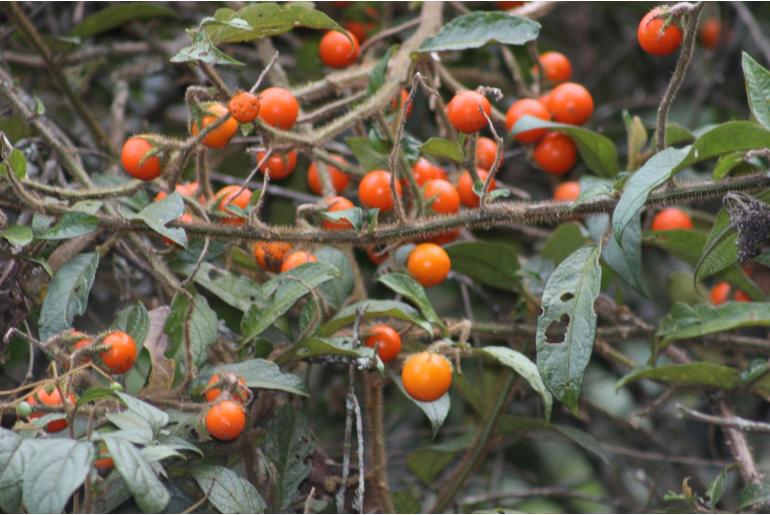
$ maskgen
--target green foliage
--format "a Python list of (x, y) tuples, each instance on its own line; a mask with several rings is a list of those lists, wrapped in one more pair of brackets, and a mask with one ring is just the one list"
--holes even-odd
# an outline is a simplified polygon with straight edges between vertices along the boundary
[(85, 313), (90, 292), (99, 262), (99, 255), (95, 253), (85, 253), (77, 256), (63, 265), (55, 274), (48, 288), (48, 292), (43, 302), (38, 323), (40, 338), (44, 340), (71, 326), (74, 317)]
[(523, 45), (537, 38), (541, 27), (539, 23), (526, 18), (509, 15), (499, 12), (474, 12), (456, 18), (445, 24), (437, 35), (427, 38), (420, 47), (420, 52), (427, 52), (459, 50), (478, 48), (492, 42), (508, 45)]

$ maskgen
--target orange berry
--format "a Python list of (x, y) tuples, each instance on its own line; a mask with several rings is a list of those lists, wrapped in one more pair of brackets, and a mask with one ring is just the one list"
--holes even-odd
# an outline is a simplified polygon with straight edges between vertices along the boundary
[[(477, 167), (485, 169), (490, 169), (494, 166), (498, 146), (496, 142), (490, 138), (484, 137), (479, 137), (476, 143), (476, 163)], [(500, 165), (502, 166), (502, 155)]]
[(135, 361), (138, 353), (136, 344), (134, 340), (128, 333), (121, 331), (114, 331), (106, 336), (99, 345), (107, 347), (100, 355), (104, 363), (110, 370), (113, 374), (121, 374), (126, 372), (133, 367)]
[(487, 116), (491, 116), (491, 105), (487, 99), (481, 94), (473, 91), (464, 91), (456, 94), (448, 104), (446, 110), (450, 122), (456, 130), (465, 133), (472, 133), (477, 132), (487, 125), (487, 120), (481, 112), (479, 108), (483, 109)]
[(399, 334), (391, 327), (385, 324), (379, 324), (372, 327), (369, 331), (370, 336), (365, 341), (365, 345), (370, 348), (376, 348), (380, 358), (384, 363), (388, 363), (397, 357), (401, 349), (401, 339)]
[(373, 22), (364, 22), (356, 20), (347, 20), (343, 25), (345, 29), (356, 37), (359, 43), (363, 43), (376, 28), (376, 24)]
[[(520, 118), (526, 115), (548, 121), (552, 117), (546, 106), (537, 100), (526, 98), (518, 100), (511, 105), (506, 114), (506, 129), (510, 132)], [(514, 137), (517, 141), (524, 143), (533, 143), (538, 141), (543, 138), (548, 131), (544, 128), (540, 129), (534, 129), (516, 134)]]
[(593, 112), (594, 106), (593, 98), (586, 88), (579, 84), (571, 82), (567, 82), (557, 86), (550, 92), (547, 107), (555, 121), (568, 124), (581, 125), (587, 121), (591, 116)]
[(722, 24), (720, 20), (715, 18), (710, 18), (702, 22), (699, 31), (699, 39), (702, 46), (710, 50), (716, 49), (719, 45), (722, 39)]
[(656, 7), (647, 13), (640, 22), (637, 31), (637, 35), (638, 41), (643, 50), (652, 55), (661, 56), (667, 55), (672, 53), (680, 46), (682, 39), (682, 31), (676, 24), (672, 23), (664, 30), (661, 31), (665, 23), (664, 19), (655, 17), (662, 13), (661, 9)]
[(303, 264), (313, 262), (317, 262), (317, 257), (311, 253), (304, 251), (294, 251), (286, 257), (281, 266), (281, 272), (284, 273), (288, 272), (298, 267)]
[(378, 265), (382, 263), (387, 259), (389, 254), (385, 248), (379, 248), (374, 245), (370, 245), (366, 247), (366, 252), (367, 256), (373, 264)]
[(251, 123), (257, 118), (260, 108), (260, 102), (258, 97), (251, 93), (245, 91), (241, 91), (233, 95), (228, 104), (228, 108), (231, 115), (235, 120), (241, 123)]
[(751, 302), (751, 297), (747, 294), (741, 290), (736, 289), (734, 296), (735, 301), (738, 302)]
[(444, 249), (434, 243), (421, 243), (416, 246), (409, 255), (407, 262), (407, 268), (410, 275), (422, 285), (428, 287), (437, 285), (444, 281), (451, 268), (451, 261), (448, 255)]
[[(552, 51), (543, 53), (539, 57), (539, 63), (543, 70), (545, 76), (547, 80), (553, 83), (558, 83), (570, 80), (572, 73), (572, 65), (568, 58), (563, 53)], [(533, 66), (533, 70), (537, 71), (537, 66)]]
[[(206, 135), (203, 140), (203, 144), (210, 148), (221, 148), (227, 145), (238, 130), (239, 124), (231, 115), (226, 121)], [(222, 103), (208, 103), (203, 106), (204, 114), (200, 121), (202, 128), (195, 121), (190, 129), (193, 136), (197, 136), (202, 129), (213, 124), (224, 115), (229, 114), (229, 110)]]
[(321, 61), (327, 66), (337, 69), (344, 68), (354, 63), (360, 54), (360, 48), (358, 38), (350, 32), (346, 35), (338, 31), (329, 31), (322, 38), (319, 45), (319, 53)]
[(434, 179), (426, 182), (423, 188), (425, 200), (432, 201), (431, 208), (435, 213), (446, 214), (458, 213), (460, 206), (460, 195), (457, 190), (452, 184), (445, 180), (439, 179)]
[(727, 281), (723, 281), (718, 283), (711, 289), (710, 294), (710, 299), (712, 304), (716, 305), (720, 305), (724, 303), (728, 300), (731, 288), (731, 286)]
[[(473, 179), (469, 171), (465, 170), (459, 177), (457, 183), (457, 188), (462, 204), (467, 207), (472, 208), (480, 207), (480, 198), (473, 190)], [(485, 182), (488, 175), (488, 171), (481, 169), (477, 169), (480, 181)], [(496, 189), (496, 182), (493, 178), (489, 186), (489, 191)]]
[(253, 254), (260, 267), (265, 270), (275, 272), (279, 271), (286, 257), (292, 249), (292, 244), (284, 242), (268, 242), (260, 241), (253, 244)]
[(277, 87), (271, 87), (264, 90), (260, 93), (260, 107), (259, 116), (262, 121), (268, 125), (285, 130), (291, 129), (296, 121), (299, 114), (300, 107), (298, 102), (292, 93), (285, 89)]
[[(268, 173), (271, 180), (279, 180), (288, 177), (295, 169), (297, 162), (297, 153), (294, 149), (286, 153), (273, 153), (259, 169), (260, 173)], [(257, 163), (261, 162), (265, 155), (263, 151), (256, 152), (256, 159)]]
[[(355, 206), (353, 203), (344, 197), (336, 196), (325, 199), (325, 203), (328, 205), (327, 212), (336, 212), (351, 209)], [(346, 230), (354, 228), (350, 221), (343, 219), (337, 221), (333, 220), (325, 219), (322, 223), (323, 228), (329, 230)]]
[[(59, 388), (50, 387), (41, 387), (34, 391), (33, 394), (26, 398), (27, 403), (32, 406), (40, 405), (50, 407), (64, 407), (61, 394)], [(68, 427), (68, 423), (66, 419), (58, 419), (50, 422), (46, 424), (46, 431), (50, 433), (55, 433), (63, 430)], [(74, 394), (70, 393), (66, 395), (66, 403), (73, 407), (76, 405), (77, 401)], [(40, 411), (34, 412), (27, 417), (31, 420), (43, 416), (48, 413)]]
[(533, 153), (533, 158), (537, 165), (545, 171), (555, 175), (562, 175), (568, 172), (575, 164), (577, 157), (577, 150), (573, 142), (569, 136), (555, 132), (551, 132), (544, 137), (536, 146)]
[(440, 399), (449, 389), (452, 382), (452, 367), (449, 361), (442, 355), (430, 352), (422, 352), (411, 356), (405, 361), (401, 375), (404, 388), (411, 397), (421, 402), (430, 402)]
[[(220, 388), (214, 386), (221, 382), (221, 377), (217, 374), (213, 374), (207, 384), (204, 395), (206, 400), (209, 402), (213, 402), (221, 396), (222, 392)], [(250, 394), (248, 387), (244, 378), (238, 375), (237, 380), (237, 385), (234, 392), (231, 392), (233, 400), (237, 402), (244, 403), (248, 401)]]
[(121, 162), (126, 172), (135, 178), (142, 180), (147, 181), (157, 178), (161, 173), (161, 164), (160, 159), (156, 156), (145, 157), (154, 149), (153, 144), (140, 136), (134, 136), (127, 139), (122, 148), (121, 155)]
[(206, 414), (205, 419), (206, 428), (210, 435), (218, 440), (229, 441), (238, 437), (244, 430), (246, 423), (246, 419), (244, 409), (242, 405), (232, 400), (223, 400), (212, 406)]
[[(345, 190), (350, 180), (350, 176), (337, 168), (327, 163), (326, 166), (335, 193), (340, 193)], [(320, 179), (318, 168), (314, 161), (308, 168), (307, 177), (308, 184), (311, 190), (318, 195), (322, 195), (323, 191)], [(335, 155), (334, 159), (342, 163), (346, 162), (341, 158)]]
[(436, 178), (436, 169), (438, 168), (425, 158), (421, 157), (412, 165), (412, 170), (416, 183), (421, 186), (425, 184), (428, 181)]
[(557, 186), (554, 192), (554, 200), (559, 201), (576, 201), (579, 197), (581, 190), (580, 183), (576, 181), (568, 181)]
[(219, 200), (218, 207), (218, 211), (223, 217), (221, 222), (230, 225), (241, 225), (245, 223), (245, 219), (235, 215), (227, 209), (231, 206), (235, 206), (243, 210), (247, 208), (251, 199), (252, 193), (249, 189), (245, 188), (241, 191), (241, 186), (237, 185), (231, 185), (223, 188), (216, 193), (215, 198)]
[[(368, 208), (377, 208), (384, 212), (390, 211), (394, 205), (394, 199), (392, 194), (390, 185), (391, 179), (391, 173), (384, 170), (374, 170), (366, 174), (359, 184), (358, 193), (359, 199), (362, 205)], [(402, 188), (400, 182), (395, 181), (395, 188), (396, 194), (400, 197), (402, 193)]]
[(692, 220), (689, 215), (680, 209), (670, 207), (662, 210), (654, 216), (651, 227), (653, 231), (688, 230), (693, 228)]

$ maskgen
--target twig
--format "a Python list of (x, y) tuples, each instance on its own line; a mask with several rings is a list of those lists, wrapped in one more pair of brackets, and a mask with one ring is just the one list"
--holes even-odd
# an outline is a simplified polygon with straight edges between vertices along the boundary
[[(724, 426), (724, 431), (726, 442), (738, 464), (739, 471), (744, 482), (748, 484), (758, 484), (762, 482), (763, 478), (757, 467), (745, 436), (741, 428), (728, 426)], [(736, 419), (732, 408), (724, 399), (712, 400), (715, 408), (723, 419), (732, 420)]]
[(276, 51), (271, 58), (267, 63), (260, 74), (255, 82), (248, 92), (253, 94), (259, 87), (267, 74), (277, 61), (280, 55), (278, 51)]
[(361, 55), (363, 55), (372, 47), (377, 43), (392, 36), (397, 35), (401, 33), (417, 26), (420, 22), (420, 18), (413, 18), (395, 26), (379, 31), (368, 39), (361, 45), (360, 50)]
[[(498, 134), (491, 119), (479, 105), (479, 111), (486, 119), (491, 133), (496, 143), (496, 150), (495, 159), (493, 165), (488, 171), (488, 175), (484, 182), (480, 198), (480, 209), (485, 209), (491, 183), (494, 179), (496, 174), (500, 167), (502, 161), (504, 141)], [(476, 158), (475, 153), (474, 154), (474, 163)]]
[(700, 412), (677, 403), (676, 407), (682, 414), (686, 418), (705, 423), (719, 426), (737, 429), (743, 431), (765, 433), (770, 433), (770, 424), (763, 422), (750, 420), (735, 416), (728, 418), (712, 415)]

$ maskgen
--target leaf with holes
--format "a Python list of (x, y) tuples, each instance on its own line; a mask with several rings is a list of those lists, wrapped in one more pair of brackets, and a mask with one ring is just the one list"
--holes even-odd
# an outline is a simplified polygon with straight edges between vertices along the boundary
[(479, 48), (491, 42), (495, 42), (507, 45), (523, 45), (538, 38), (541, 26), (538, 22), (526, 18), (495, 11), (491, 12), (484, 12), (478, 11), (455, 18), (441, 28), (438, 34), (427, 38), (422, 44), (419, 51), (423, 53), (441, 51), (459, 50)]
[(601, 270), (599, 263), (600, 247), (587, 246), (577, 250), (559, 265), (549, 278), (541, 300), (542, 312), (538, 319), (536, 337), (538, 370), (550, 392), (572, 411), (576, 412), (583, 378), (583, 374), (591, 356), (596, 330), (596, 315), (593, 305), (600, 292)]

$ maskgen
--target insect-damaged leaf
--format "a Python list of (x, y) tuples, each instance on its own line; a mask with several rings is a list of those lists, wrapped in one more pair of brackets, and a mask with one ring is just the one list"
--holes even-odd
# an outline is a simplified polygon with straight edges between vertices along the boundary
[(574, 252), (556, 268), (548, 280), (541, 300), (542, 312), (538, 320), (536, 338), (538, 368), (546, 386), (554, 396), (574, 412), (577, 410), (579, 394), (582, 386), (583, 374), (591, 355), (595, 336), (597, 316), (594, 310), (594, 302), (600, 291), (601, 271), (599, 264), (600, 248), (596, 246), (585, 246)]

